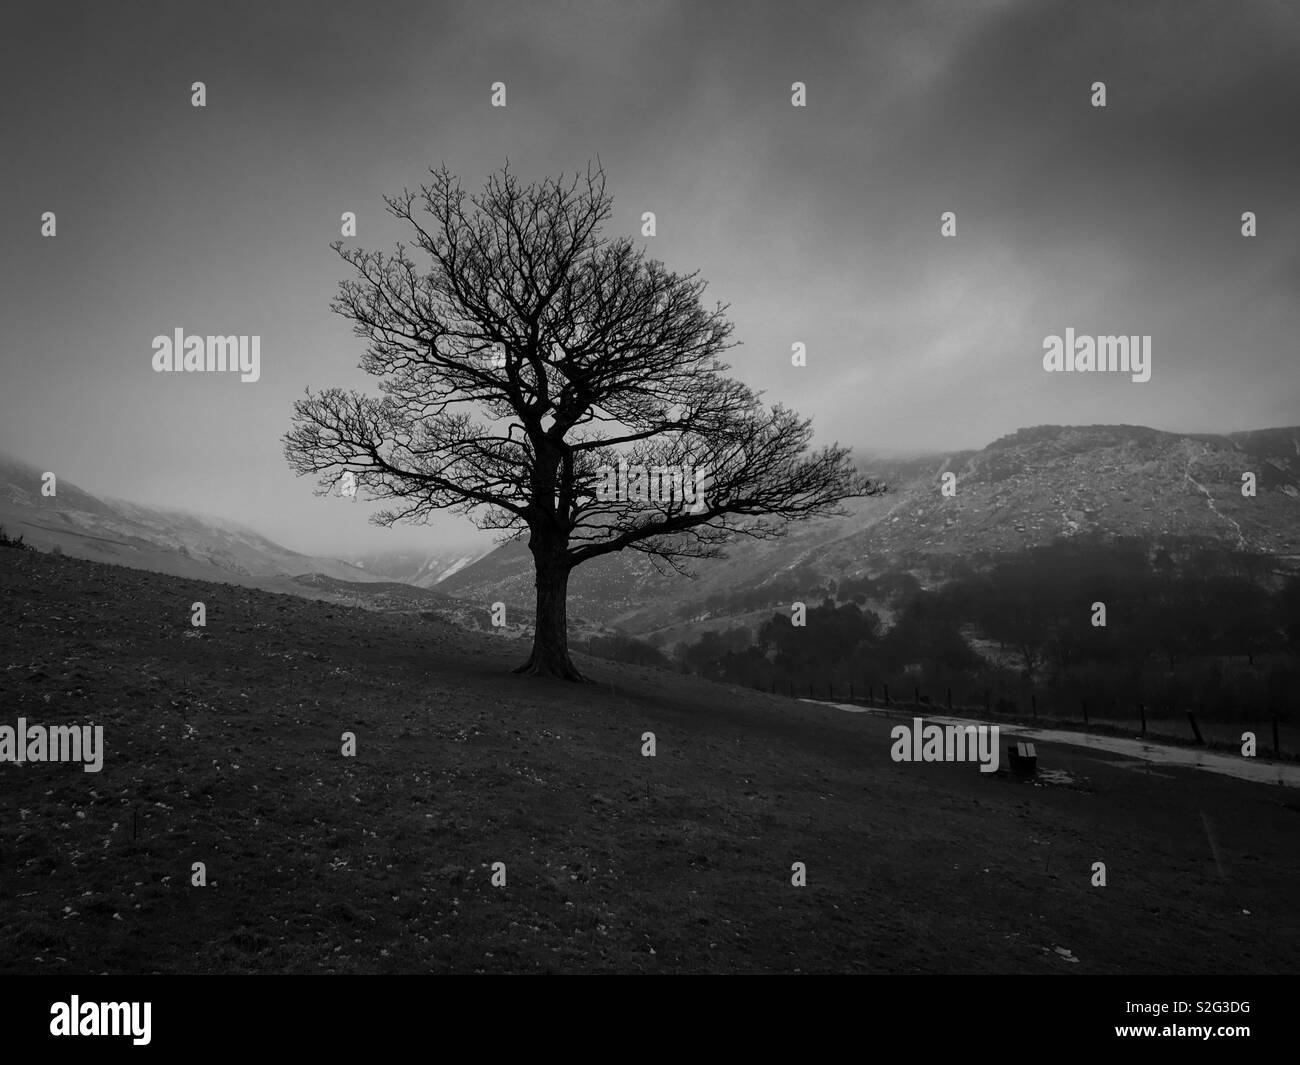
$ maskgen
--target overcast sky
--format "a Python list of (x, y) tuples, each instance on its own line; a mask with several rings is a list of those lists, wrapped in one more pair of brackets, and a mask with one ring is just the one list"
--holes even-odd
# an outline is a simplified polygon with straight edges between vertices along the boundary
[[(469, 525), (385, 531), (366, 525), (369, 505), (312, 496), (313, 481), (292, 475), (280, 454), (294, 399), (308, 387), (375, 387), (356, 367), (362, 344), (327, 306), (346, 270), (330, 249), (345, 210), (358, 213), (357, 245), (387, 248), (402, 234), (380, 201), (444, 162), (472, 191), (507, 160), (525, 180), (582, 168), (599, 154), (616, 207), (609, 233), (639, 235), (641, 212), (658, 214), (648, 252), (679, 271), (699, 270), (736, 325), (733, 374), (812, 418), (819, 438), (873, 451), (973, 449), (1027, 424), (1137, 423), (1172, 430), (1222, 431), (1300, 424), (1300, 5), (1269, 0), (1203, 3), (822, 3), (594, 2), (82, 4), (7, 1), (0, 73), (0, 179), (6, 241), (0, 261), (0, 447), (93, 492), (229, 515), (299, 550), (325, 553), (465, 538)], [(1152, 335), (1152, 380), (1043, 372), (1043, 339), (1065, 331)], [(261, 376), (153, 373), (151, 339), (180, 327), (191, 333), (261, 335)], [(490, 107), (491, 82), (507, 83), (507, 108)], [(791, 82), (807, 83), (807, 108), (791, 107)], [(207, 108), (191, 107), (191, 82), (206, 82)], [(1256, 212), (1259, 236), (1242, 238), (1241, 213)], [(941, 212), (956, 212), (957, 237), (940, 236)], [(57, 212), (57, 237), (41, 238), (43, 211)], [(807, 344), (808, 366), (790, 366), (792, 342)], [(1107, 107), (1091, 107), (1092, 82), (1106, 83)]]

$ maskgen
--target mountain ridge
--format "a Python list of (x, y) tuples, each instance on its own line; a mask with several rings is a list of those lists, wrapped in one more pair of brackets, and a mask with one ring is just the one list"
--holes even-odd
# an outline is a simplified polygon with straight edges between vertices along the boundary
[(57, 478), (54, 496), (43, 496), (40, 469), (12, 455), (0, 454), (0, 522), (11, 536), (22, 535), (26, 543), (43, 550), (177, 576), (261, 586), (270, 581), (278, 591), (292, 590), (282, 580), (308, 572), (322, 572), (343, 580), (367, 582), (379, 579), (341, 560), (302, 553), (281, 545), (241, 522), (179, 508), (138, 503), (110, 496), (97, 496), (64, 477)]
[[(1205, 540), (1272, 556), (1285, 566), (1300, 567), (1300, 427), (1278, 427), (1225, 433), (1186, 433), (1125, 424), (1028, 426), (997, 438), (983, 448), (888, 456), (859, 452), (857, 466), (891, 487), (886, 495), (845, 501), (840, 513), (796, 524), (780, 539), (733, 542), (725, 558), (698, 562), (693, 581), (662, 572), (645, 556), (627, 552), (599, 557), (574, 571), (570, 584), (570, 614), (595, 630), (619, 630), (636, 635), (659, 633), (709, 617), (708, 601), (740, 591), (758, 601), (802, 591), (808, 597), (827, 582), (897, 571), (924, 576), (951, 566), (1075, 536), (1139, 537), (1148, 541)], [(305, 555), (283, 547), (246, 525), (209, 515), (93, 495), (61, 479), (56, 500), (40, 499), (40, 473), (31, 465), (0, 455), (0, 523), (42, 548), (179, 575), (243, 581), (281, 580), (295, 594), (340, 596), (346, 602), (394, 603), (386, 591), (367, 596), (359, 586), (395, 582), (467, 601), (474, 617), (494, 601), (509, 603), (512, 622), (532, 604), (534, 573), (526, 539), (518, 536), (494, 548), (459, 546), (433, 551), (402, 549), (354, 553), (344, 559)], [(347, 585), (329, 587), (295, 580), (313, 572)], [(1243, 495), (1244, 474), (1254, 474), (1255, 496)], [(952, 474), (951, 495), (943, 493), (944, 474)], [(439, 601), (441, 612), (465, 612)]]
[[(570, 582), (571, 608), (638, 636), (707, 615), (700, 605), (713, 596), (791, 584), (809, 597), (825, 580), (862, 577), (887, 571), (938, 572), (958, 561), (996, 555), (1079, 535), (1144, 538), (1149, 541), (1204, 539), (1270, 555), (1291, 566), (1300, 565), (1300, 427), (1284, 427), (1223, 434), (1191, 434), (1127, 425), (1033, 426), (999, 437), (984, 448), (891, 459), (859, 458), (859, 465), (891, 486), (887, 495), (845, 502), (843, 516), (815, 519), (795, 526), (780, 540), (732, 543), (727, 558), (696, 563), (696, 582), (659, 579), (645, 557), (603, 556), (575, 570)], [(532, 578), (526, 547), (517, 543), (503, 546), (442, 582), (441, 589), (453, 595), (525, 597)], [(1242, 496), (1243, 473), (1255, 474), (1255, 497)], [(943, 495), (944, 473), (954, 474), (953, 495)]]

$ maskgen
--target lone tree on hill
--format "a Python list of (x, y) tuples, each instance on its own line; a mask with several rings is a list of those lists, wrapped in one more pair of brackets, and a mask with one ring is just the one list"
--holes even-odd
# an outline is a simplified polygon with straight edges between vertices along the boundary
[(682, 571), (686, 559), (717, 557), (731, 536), (779, 537), (789, 521), (832, 512), (839, 501), (884, 490), (855, 471), (847, 449), (834, 445), (807, 453), (812, 425), (779, 404), (766, 409), (755, 392), (725, 374), (719, 355), (733, 344), (724, 306), (703, 307), (704, 281), (671, 272), (623, 239), (600, 236), (613, 208), (601, 168), (524, 187), (506, 166), (472, 197), (445, 168), (432, 172), (432, 183), (384, 199), (390, 214), (412, 226), (415, 244), (428, 262), (419, 268), (400, 242), (392, 255), (332, 245), (355, 272), (330, 304), (368, 343), (360, 367), (380, 379), (381, 399), (333, 388), (297, 400), (284, 454), (297, 474), (318, 474), (320, 495), (350, 472), (365, 497), (393, 502), (373, 517), (377, 525), (420, 521), (441, 508), (474, 515), (479, 528), (527, 531), (536, 571), (536, 618), (532, 654), (517, 672), (582, 680), (568, 652), (566, 607), (569, 574), (594, 557), (630, 548)]

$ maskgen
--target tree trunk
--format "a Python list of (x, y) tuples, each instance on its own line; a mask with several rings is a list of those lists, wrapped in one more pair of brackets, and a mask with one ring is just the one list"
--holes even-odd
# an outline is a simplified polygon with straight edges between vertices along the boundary
[(536, 574), (536, 615), (533, 647), (529, 659), (513, 672), (534, 676), (545, 676), (580, 682), (587, 680), (577, 669), (570, 659), (567, 642), (567, 590), (570, 568), (558, 558), (559, 551), (547, 551), (534, 548)]

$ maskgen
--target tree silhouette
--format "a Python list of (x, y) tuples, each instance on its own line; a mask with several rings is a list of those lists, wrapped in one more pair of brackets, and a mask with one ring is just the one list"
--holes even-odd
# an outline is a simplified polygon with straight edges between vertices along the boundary
[[(582, 175), (523, 186), (507, 167), (490, 177), (481, 193), (469, 197), (445, 167), (432, 172), (431, 183), (384, 199), (390, 214), (409, 225), (426, 266), (417, 266), (402, 243), (390, 254), (332, 246), (356, 274), (343, 282), (331, 305), (368, 344), (360, 368), (381, 379), (379, 399), (333, 387), (297, 401), (284, 453), (297, 474), (318, 474), (320, 495), (349, 470), (366, 497), (393, 502), (371, 519), (377, 523), (420, 522), (439, 509), (471, 514), (479, 527), (528, 534), (536, 572), (536, 619), (533, 652), (518, 672), (582, 679), (568, 656), (566, 607), (572, 569), (602, 554), (633, 549), (681, 573), (687, 560), (720, 556), (722, 545), (737, 535), (764, 538), (782, 535), (790, 521), (831, 512), (841, 500), (884, 490), (855, 471), (847, 449), (832, 445), (810, 453), (811, 424), (783, 406), (764, 407), (757, 393), (726, 375), (719, 355), (733, 345), (724, 305), (706, 310), (697, 274), (679, 275), (635, 248), (631, 240), (600, 235), (613, 207), (599, 164)], [(647, 492), (640, 482), (610, 496), (619, 459), (672, 480), (667, 491)]]

